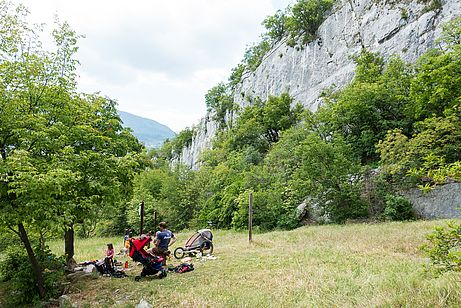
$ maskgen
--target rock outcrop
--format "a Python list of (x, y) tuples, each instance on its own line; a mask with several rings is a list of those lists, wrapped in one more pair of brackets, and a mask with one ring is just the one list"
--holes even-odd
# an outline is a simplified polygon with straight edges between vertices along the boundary
[(461, 183), (452, 183), (438, 186), (426, 193), (422, 192), (420, 189), (416, 188), (411, 189), (402, 193), (408, 200), (410, 200), (417, 216), (427, 219), (438, 219), (457, 218), (461, 218)]
[[(297, 101), (313, 110), (317, 109), (321, 92), (328, 88), (341, 88), (353, 79), (355, 66), (350, 55), (358, 54), (362, 48), (375, 52), (379, 52), (386, 58), (396, 54), (406, 61), (412, 62), (430, 48), (434, 47), (435, 41), (441, 31), (441, 25), (459, 15), (461, 11), (461, 0), (441, 0), (442, 6), (437, 8), (431, 5), (435, 1), (417, 0), (338, 0), (331, 13), (318, 30), (318, 38), (302, 48), (288, 47), (284, 41), (278, 43), (265, 57), (255, 72), (247, 72), (234, 92), (234, 101), (244, 107), (252, 98), (259, 97), (264, 100), (270, 95), (279, 95), (286, 91)], [(202, 150), (211, 146), (211, 140), (216, 132), (217, 125), (208, 114), (201, 122), (198, 131), (189, 147), (184, 149), (179, 161), (193, 168), (197, 167), (198, 158)]]
[(195, 134), (193, 136), (191, 144), (187, 147), (183, 148), (180, 156), (173, 159), (172, 164), (181, 163), (195, 169), (198, 167), (198, 163), (201, 152), (205, 149), (211, 148), (212, 144), (212, 138), (216, 135), (218, 128), (219, 124), (215, 121), (211, 120), (212, 114), (208, 113), (205, 118), (203, 118), (194, 130)]

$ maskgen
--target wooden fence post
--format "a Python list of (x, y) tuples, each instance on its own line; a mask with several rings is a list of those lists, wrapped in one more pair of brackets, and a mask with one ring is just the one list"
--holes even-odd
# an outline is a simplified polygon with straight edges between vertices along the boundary
[(250, 244), (252, 241), (252, 229), (253, 211), (253, 197), (252, 192), (250, 192), (249, 199), (249, 212), (248, 221), (249, 239)]
[(140, 235), (143, 234), (143, 228), (144, 212), (144, 202), (143, 200), (140, 204)]

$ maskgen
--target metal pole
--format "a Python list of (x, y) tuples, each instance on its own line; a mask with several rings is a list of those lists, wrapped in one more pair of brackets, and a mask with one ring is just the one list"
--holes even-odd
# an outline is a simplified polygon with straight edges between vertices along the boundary
[(140, 204), (140, 235), (143, 234), (143, 228), (144, 212), (144, 202), (143, 200)]
[(252, 192), (250, 192), (249, 199), (249, 213), (248, 222), (249, 238), (249, 242), (252, 242), (252, 227), (253, 209), (253, 197)]

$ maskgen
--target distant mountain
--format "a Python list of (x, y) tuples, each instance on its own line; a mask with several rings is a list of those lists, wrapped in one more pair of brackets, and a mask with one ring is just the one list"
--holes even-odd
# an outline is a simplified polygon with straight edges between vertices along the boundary
[(166, 138), (171, 138), (175, 136), (175, 132), (168, 127), (153, 120), (134, 115), (130, 113), (122, 111), (118, 111), (121, 118), (123, 122), (123, 126), (131, 128), (133, 131), (133, 135), (137, 137), (147, 147), (160, 147)]

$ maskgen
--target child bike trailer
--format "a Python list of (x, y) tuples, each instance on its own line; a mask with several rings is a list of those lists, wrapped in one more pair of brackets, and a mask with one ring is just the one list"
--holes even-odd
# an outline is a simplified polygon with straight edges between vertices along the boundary
[(190, 256), (192, 256), (199, 252), (203, 254), (204, 253), (212, 254), (213, 250), (213, 242), (212, 244), (213, 237), (212, 233), (210, 229), (203, 229), (199, 230), (186, 241), (184, 247), (177, 247), (174, 251), (174, 255), (176, 259), (181, 259), (187, 254)]

